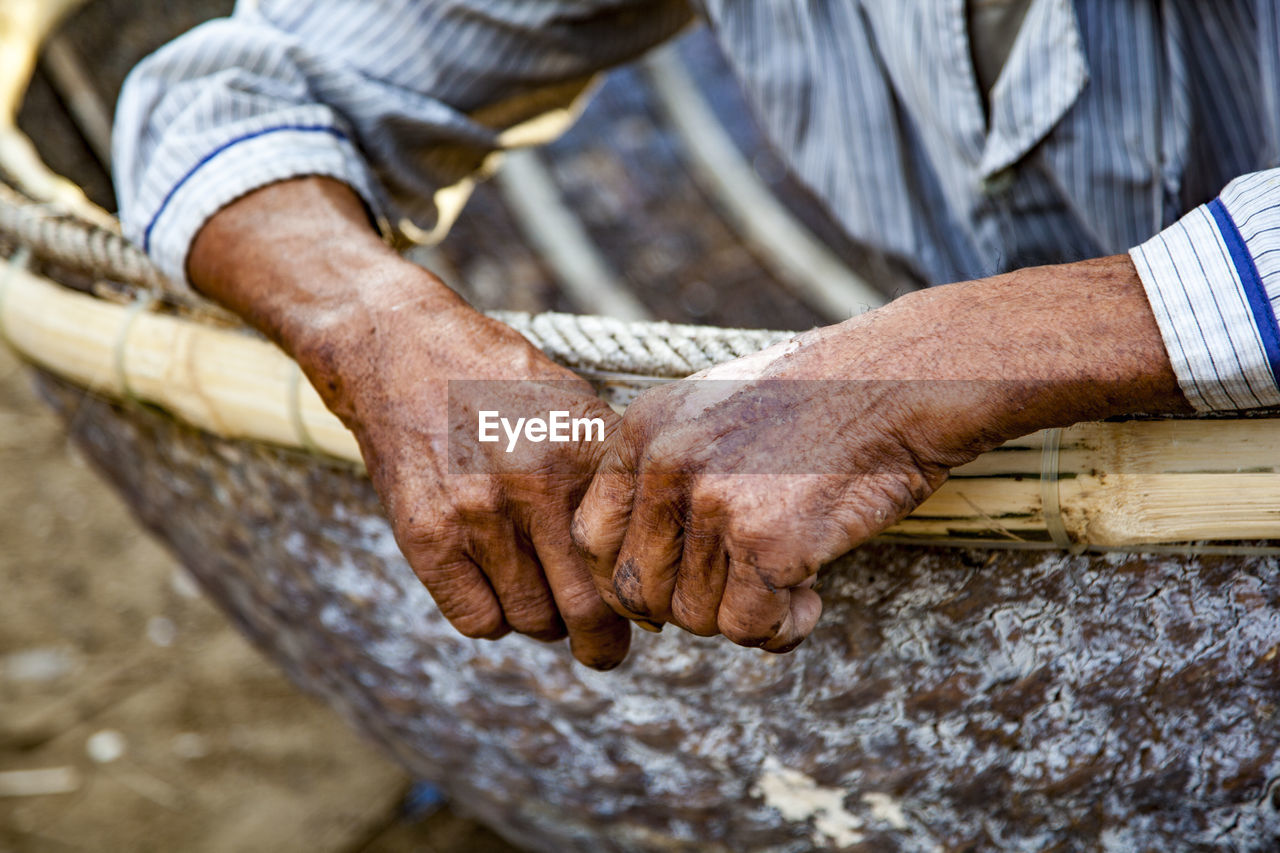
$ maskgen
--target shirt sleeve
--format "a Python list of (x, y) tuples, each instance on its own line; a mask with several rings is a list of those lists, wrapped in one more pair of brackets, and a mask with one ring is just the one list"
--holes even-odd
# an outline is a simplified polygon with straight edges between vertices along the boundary
[(404, 217), (425, 229), (447, 229), (446, 196), (498, 150), (536, 140), (536, 134), (522, 133), (536, 118), (571, 104), (601, 69), (629, 60), (679, 31), (692, 18), (686, 0), (240, 0), (232, 17), (203, 24), (143, 61), (127, 78), (117, 110), (113, 156), (121, 219), (127, 235), (144, 248), (175, 282), (184, 283), (189, 246), (202, 225), (222, 207), (258, 187), (289, 178), (311, 175), (333, 177), (352, 186), (376, 216), (396, 224)]
[(1280, 406), (1280, 331), (1276, 318), (1276, 305), (1280, 298), (1280, 169), (1246, 175), (1230, 183), (1217, 199), (1194, 210), (1155, 237), (1130, 251), (1154, 312), (1174, 370), (1187, 399), (1198, 411), (1218, 411)]

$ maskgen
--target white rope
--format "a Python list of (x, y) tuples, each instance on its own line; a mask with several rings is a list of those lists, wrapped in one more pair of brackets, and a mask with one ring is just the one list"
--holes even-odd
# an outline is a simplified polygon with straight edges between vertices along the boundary
[(680, 378), (722, 362), (752, 353), (793, 336), (793, 332), (727, 329), (656, 322), (628, 322), (605, 317), (563, 314), (549, 312), (536, 315), (497, 311), (488, 315), (516, 329), (554, 360), (570, 368), (653, 377)]
[(126, 365), (129, 336), (138, 317), (156, 305), (157, 297), (149, 291), (144, 291), (127, 308), (113, 347), (113, 362), (117, 376), (118, 384), (125, 398), (131, 400), (140, 399), (133, 389)]
[[(792, 332), (728, 329), (646, 321), (632, 322), (609, 317), (548, 313), (490, 312), (490, 316), (514, 327), (555, 361), (572, 368), (663, 378), (679, 378), (734, 358), (747, 355), (791, 336)], [(30, 249), (33, 254), (68, 268), (163, 295), (165, 299), (223, 319), (230, 315), (213, 305), (196, 299), (192, 294), (168, 281), (142, 252), (118, 234), (53, 212), (0, 185), (0, 235)]]

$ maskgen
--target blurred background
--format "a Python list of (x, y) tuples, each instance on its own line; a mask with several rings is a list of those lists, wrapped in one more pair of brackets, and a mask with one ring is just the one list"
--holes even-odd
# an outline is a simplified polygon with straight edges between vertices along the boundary
[[(0, 346), (0, 851), (74, 850), (481, 851), (514, 849), (461, 816), (465, 803), (442, 807), (319, 704), (302, 695), (248, 645), (171, 558), (142, 533), (108, 488), (69, 447), (61, 426), (34, 395), (24, 368)], [(798, 329), (843, 318), (870, 306), (823, 287), (844, 280), (854, 291), (868, 280), (886, 298), (913, 286), (910, 275), (849, 245), (766, 146), (709, 35), (696, 29), (660, 58), (611, 73), (576, 127), (545, 151), (513, 156), (495, 180), (482, 184), (446, 243), (414, 254), (480, 308), (576, 311), (709, 324)], [(48, 43), (18, 121), (52, 168), (78, 182), (95, 202), (114, 212), (104, 125), (125, 75), (144, 55), (205, 19), (229, 13), (231, 0), (88, 0)]]

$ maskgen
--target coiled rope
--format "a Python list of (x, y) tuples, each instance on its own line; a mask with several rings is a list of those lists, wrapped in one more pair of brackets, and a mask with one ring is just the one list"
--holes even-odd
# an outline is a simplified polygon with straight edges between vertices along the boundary
[(26, 247), (38, 258), (88, 275), (121, 283), (183, 301), (185, 296), (160, 272), (143, 252), (118, 234), (29, 200), (7, 186), (0, 184), (0, 235), (15, 244)]

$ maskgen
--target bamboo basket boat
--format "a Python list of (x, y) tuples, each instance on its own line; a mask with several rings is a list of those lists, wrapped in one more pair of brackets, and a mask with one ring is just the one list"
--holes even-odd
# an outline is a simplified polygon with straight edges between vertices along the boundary
[[(108, 229), (4, 191), (0, 193), (0, 235), (13, 250), (0, 275), (0, 333), (30, 364), (70, 432), (147, 527), (171, 549), (238, 626), (291, 675), (414, 773), (441, 784), (457, 804), (521, 845), (548, 850), (872, 850), (1275, 849), (1280, 833), (1280, 435), (1275, 417), (1113, 421), (1029, 436), (979, 458), (884, 538), (823, 569), (824, 617), (811, 639), (792, 655), (774, 657), (674, 631), (636, 635), (628, 664), (606, 675), (575, 666), (565, 648), (511, 636), (492, 644), (455, 635), (402, 560), (351, 439), (284, 355), (218, 311), (174, 295), (141, 254)], [(784, 338), (785, 334), (567, 315), (500, 314), (557, 360), (584, 373), (618, 405), (646, 383), (671, 379)], [(716, 207), (742, 188), (724, 189), (704, 210), (723, 248), (753, 243), (753, 227)], [(773, 255), (780, 277), (798, 276), (791, 264), (842, 264), (842, 258), (793, 244)], [(812, 304), (847, 297), (860, 279), (846, 271), (825, 277)], [(675, 133), (715, 114), (679, 115), (680, 106), (644, 119)], [(581, 139), (551, 148), (551, 164), (571, 168)], [(660, 101), (665, 68), (634, 84)], [(511, 187), (481, 203), (518, 209)]]

